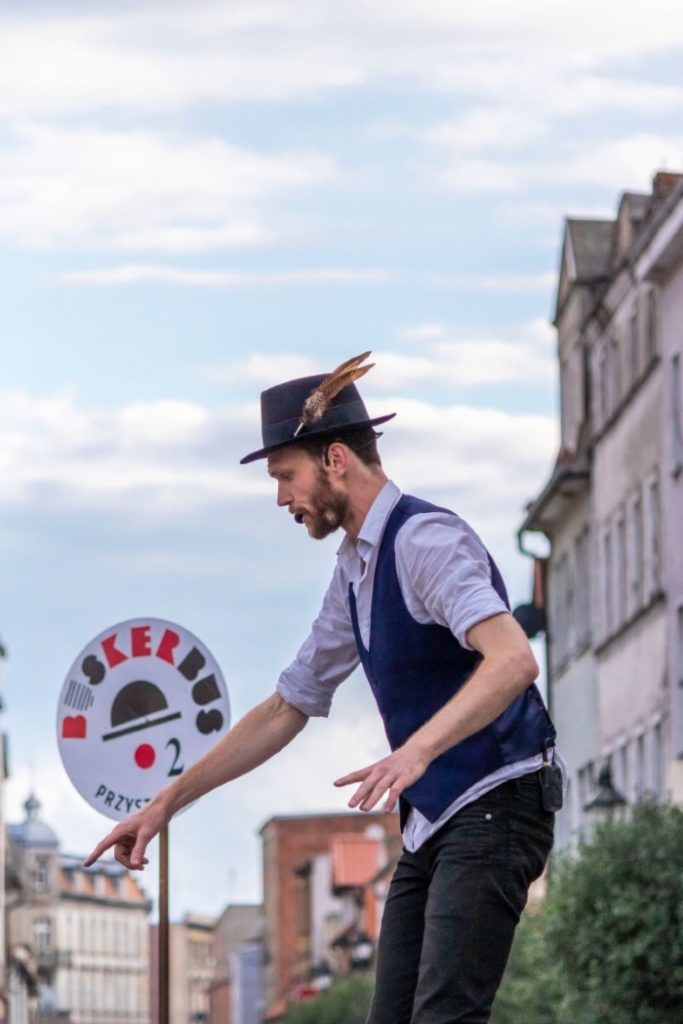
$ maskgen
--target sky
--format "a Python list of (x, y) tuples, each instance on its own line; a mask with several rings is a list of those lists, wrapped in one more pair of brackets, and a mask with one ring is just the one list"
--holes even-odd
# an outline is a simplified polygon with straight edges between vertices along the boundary
[[(624, 190), (646, 191), (657, 169), (683, 169), (683, 15), (672, 1), (635, 5), (579, 0), (484, 0), (475, 6), (456, 0), (199, 0), (195, 3), (22, 1), (2, 5), (0, 27), (0, 635), (8, 650), (2, 682), (11, 771), (4, 798), (8, 820), (21, 821), (26, 794), (33, 788), (66, 853), (85, 854), (111, 825), (76, 793), (60, 764), (55, 731), (56, 702), (70, 664), (93, 637), (120, 620), (149, 616), (180, 623), (206, 643), (223, 670), (235, 719), (268, 695), (304, 638), (325, 590), (340, 537), (314, 542), (278, 507), (262, 461), (242, 468), (239, 457), (260, 446), (259, 392), (285, 379), (326, 370), (369, 348), (376, 364), (360, 387), (372, 416), (396, 411), (380, 443), (385, 467), (401, 488), (453, 508), (473, 524), (501, 567), (515, 604), (530, 596), (531, 565), (515, 548), (524, 508), (546, 481), (558, 449), (556, 358), (552, 318), (564, 216), (611, 217)], [(344, 809), (349, 794), (332, 789), (331, 780), (384, 754), (387, 745), (364, 680), (357, 673), (339, 690), (329, 721), (313, 720), (291, 747), (252, 775), (206, 797), (171, 824), (171, 912), (217, 914), (228, 903), (261, 898), (260, 827), (273, 815)], [(156, 852), (142, 882), (155, 895)]]

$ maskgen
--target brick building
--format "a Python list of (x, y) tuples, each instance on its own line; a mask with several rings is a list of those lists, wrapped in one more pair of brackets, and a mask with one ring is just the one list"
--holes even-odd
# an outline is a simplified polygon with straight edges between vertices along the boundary
[(376, 840), (382, 838), (386, 844), (400, 837), (398, 815), (379, 812), (369, 814), (347, 813), (273, 817), (260, 829), (263, 845), (264, 909), (264, 936), (265, 952), (264, 991), (267, 1014), (274, 1020), (294, 989), (310, 980), (314, 952), (312, 945), (310, 865), (319, 857), (329, 857), (333, 841), (343, 836), (368, 834)]

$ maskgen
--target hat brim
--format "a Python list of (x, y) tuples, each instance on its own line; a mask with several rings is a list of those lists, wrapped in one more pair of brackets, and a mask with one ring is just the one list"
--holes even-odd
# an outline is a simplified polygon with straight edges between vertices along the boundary
[(270, 453), (287, 447), (294, 446), (312, 437), (320, 437), (332, 435), (342, 436), (345, 432), (362, 426), (373, 427), (386, 422), (395, 417), (397, 413), (393, 413), (371, 419), (364, 419), (356, 422), (348, 423), (339, 426), (308, 430), (298, 436), (262, 448), (243, 457), (239, 463), (243, 465), (267, 457)]

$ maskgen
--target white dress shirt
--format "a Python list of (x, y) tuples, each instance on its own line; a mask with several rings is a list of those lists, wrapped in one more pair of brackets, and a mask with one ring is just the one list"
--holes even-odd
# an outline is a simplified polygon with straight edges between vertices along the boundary
[[(367, 514), (355, 543), (347, 535), (338, 550), (335, 569), (320, 611), (294, 661), (281, 674), (276, 687), (282, 698), (308, 716), (327, 716), (336, 688), (360, 663), (350, 615), (348, 595), (349, 582), (353, 584), (361, 637), (367, 649), (370, 643), (372, 591), (378, 551), (384, 527), (402, 492), (389, 480), (380, 491)], [(395, 541), (396, 568), (401, 592), (408, 611), (418, 623), (436, 623), (450, 629), (463, 648), (472, 649), (466, 642), (467, 631), (483, 620), (510, 611), (491, 584), (490, 567), (486, 549), (472, 528), (457, 515), (438, 512), (416, 513), (400, 528)], [(415, 851), (457, 811), (501, 783), (538, 769), (543, 761), (540, 755), (506, 766), (481, 780), (458, 798), (433, 824), (413, 807), (402, 836), (407, 850)]]

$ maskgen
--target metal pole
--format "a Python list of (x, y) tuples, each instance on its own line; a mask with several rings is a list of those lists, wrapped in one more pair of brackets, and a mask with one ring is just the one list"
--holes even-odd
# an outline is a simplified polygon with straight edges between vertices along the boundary
[(159, 917), (158, 940), (158, 1024), (169, 1024), (169, 926), (168, 871), (169, 867), (168, 826), (164, 826), (160, 833), (159, 840)]

